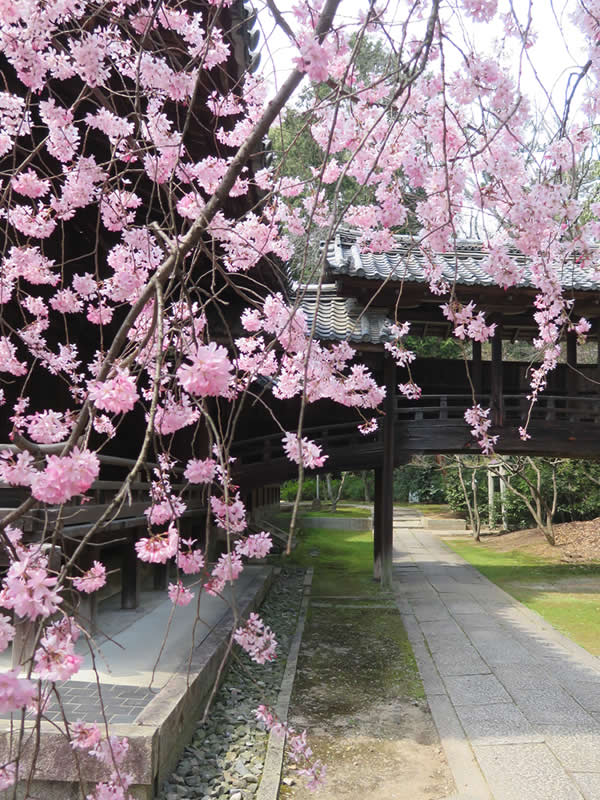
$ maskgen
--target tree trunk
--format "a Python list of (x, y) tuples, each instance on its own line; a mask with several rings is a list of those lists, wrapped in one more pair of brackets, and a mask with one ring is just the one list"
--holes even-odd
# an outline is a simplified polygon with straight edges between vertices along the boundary
[(364, 495), (364, 500), (366, 503), (370, 503), (369, 489), (368, 482), (368, 471), (362, 471), (361, 476), (363, 481)]
[(331, 507), (331, 511), (335, 513), (337, 510), (337, 505), (341, 497), (344, 484), (347, 474), (345, 471), (341, 473), (341, 480), (337, 491), (334, 495), (330, 472), (326, 474), (326, 480), (327, 490)]
[(553, 519), (551, 514), (547, 514), (545, 524), (542, 530), (546, 539), (551, 546), (555, 546), (556, 544), (555, 536), (553, 528)]
[(455, 456), (455, 459), (457, 466), (459, 480), (465, 501), (469, 518), (469, 521), (474, 541), (479, 541), (479, 530), (476, 521), (468, 490), (464, 480), (461, 456)]

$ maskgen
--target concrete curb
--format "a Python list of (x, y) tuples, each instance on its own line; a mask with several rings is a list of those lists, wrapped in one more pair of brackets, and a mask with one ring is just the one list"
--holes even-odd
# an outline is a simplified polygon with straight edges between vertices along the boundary
[[(304, 584), (304, 594), (300, 609), (296, 630), (291, 644), (278, 698), (275, 708), (276, 715), (281, 722), (286, 722), (293, 688), (299, 654), (308, 608), (313, 575), (313, 568), (309, 568), (306, 573)], [(285, 745), (285, 738), (271, 731), (269, 736), (262, 778), (256, 796), (256, 800), (277, 800), (281, 778)]]

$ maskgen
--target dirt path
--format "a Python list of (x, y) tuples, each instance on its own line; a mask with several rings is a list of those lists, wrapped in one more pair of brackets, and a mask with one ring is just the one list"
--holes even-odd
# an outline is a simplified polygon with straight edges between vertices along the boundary
[[(389, 600), (362, 597), (339, 599), (314, 597), (303, 642), (290, 712), (290, 723), (298, 729), (307, 728), (315, 755), (327, 764), (327, 783), (318, 795), (320, 800), (439, 800), (453, 793), (453, 781), (440, 746), (438, 736), (424, 698), (422, 686), (398, 611)], [(314, 796), (287, 766), (280, 798), (288, 800), (314, 800)]]

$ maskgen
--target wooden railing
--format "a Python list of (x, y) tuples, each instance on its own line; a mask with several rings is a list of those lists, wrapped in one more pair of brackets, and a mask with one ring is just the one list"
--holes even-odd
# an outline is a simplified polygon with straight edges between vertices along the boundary
[[(107, 551), (112, 551), (121, 576), (121, 606), (126, 609), (137, 608), (139, 591), (138, 576), (138, 562), (134, 547), (135, 541), (147, 531), (147, 518), (144, 512), (150, 504), (150, 483), (148, 479), (155, 464), (146, 462), (133, 479), (123, 503), (113, 509), (108, 518), (87, 540), (77, 559), (80, 569), (86, 570), (95, 558), (103, 560)], [(86, 494), (88, 502), (82, 505), (79, 495), (64, 505), (60, 509), (61, 534), (59, 546), (60, 559), (69, 559), (105, 512), (121, 488), (125, 477), (136, 464), (135, 460), (100, 454), (101, 469), (111, 468), (112, 475), (117, 470), (122, 471), (122, 480), (96, 480)], [(27, 541), (37, 541), (52, 534), (59, 515), (59, 508), (43, 507), (29, 512), (22, 522)], [(16, 507), (29, 495), (27, 489), (0, 484), (0, 516)], [(182, 516), (183, 521), (205, 512), (201, 486), (188, 486), (183, 494), (187, 509)], [(78, 598), (77, 613), (91, 631), (95, 629), (98, 597), (93, 594)], [(166, 573), (160, 565), (154, 565), (154, 588), (166, 588)], [(7, 554), (0, 550), (0, 568), (7, 565)], [(185, 483), (171, 485), (175, 492), (182, 491)]]
[[(531, 421), (565, 422), (584, 424), (595, 424), (600, 422), (600, 395), (573, 396), (541, 395), (531, 409)], [(464, 411), (474, 404), (472, 395), (423, 395), (420, 400), (407, 405), (407, 401), (401, 397), (396, 397), (396, 419), (401, 423), (428, 421), (458, 421), (464, 418)], [(530, 401), (525, 394), (504, 394), (498, 408), (501, 418), (500, 424), (514, 426), (522, 425), (530, 408)], [(491, 395), (475, 395), (475, 402), (485, 408), (490, 408), (492, 404)]]
[[(356, 446), (359, 442), (363, 443), (376, 441), (381, 434), (379, 430), (377, 434), (365, 437), (358, 431), (357, 421), (312, 427), (304, 429), (302, 436), (317, 443), (327, 452)], [(232, 449), (232, 453), (238, 461), (245, 465), (256, 464), (273, 460), (286, 458), (283, 442), (285, 434), (278, 433), (265, 436), (254, 437), (236, 443)]]
[[(504, 394), (493, 407), (491, 395), (440, 394), (436, 395), (424, 395), (417, 401), (410, 402), (400, 395), (395, 397), (395, 419), (398, 435), (408, 426), (421, 423), (446, 425), (468, 429), (464, 420), (465, 410), (476, 404), (492, 409), (492, 424), (516, 429), (525, 422), (531, 403), (525, 394)], [(560, 395), (541, 395), (531, 409), (530, 419), (534, 423), (547, 422), (557, 424), (600, 424), (600, 394), (571, 397)], [(306, 428), (303, 432), (304, 436), (320, 445), (325, 453), (332, 454), (337, 451), (381, 446), (383, 439), (382, 435), (383, 421), (382, 417), (379, 430), (374, 434), (364, 436), (358, 431), (357, 422), (350, 422)], [(249, 466), (285, 458), (282, 433), (277, 433), (237, 442), (232, 451), (240, 465)]]

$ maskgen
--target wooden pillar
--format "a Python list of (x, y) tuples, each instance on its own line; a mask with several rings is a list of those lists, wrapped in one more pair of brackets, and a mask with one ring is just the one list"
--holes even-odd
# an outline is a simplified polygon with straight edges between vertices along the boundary
[(569, 398), (577, 396), (577, 375), (575, 371), (577, 367), (577, 333), (570, 330), (567, 334), (566, 344), (567, 368), (567, 394)]
[(391, 590), (392, 584), (393, 538), (393, 499), (394, 455), (396, 388), (396, 370), (395, 363), (387, 357), (384, 361), (384, 374), (386, 390), (384, 425), (383, 437), (384, 441), (383, 452), (381, 496), (381, 528), (382, 532), (381, 541), (381, 584), (384, 589)]
[(123, 545), (121, 567), (121, 607), (124, 609), (133, 609), (137, 608), (139, 601), (138, 570), (138, 559), (134, 544), (135, 540), (135, 536), (130, 536)]
[(168, 584), (168, 568), (167, 564), (153, 564), (153, 590), (158, 591), (166, 591)]
[(482, 392), (482, 349), (481, 342), (473, 341), (472, 344), (472, 380), (476, 395), (480, 395)]
[[(595, 374), (595, 379), (600, 382), (600, 320), (595, 320), (594, 328), (596, 333), (597, 341), (596, 367)], [(599, 387), (596, 387), (596, 391), (600, 391)]]
[(491, 364), (491, 396), (490, 400), (491, 412), (491, 418), (493, 426), (501, 426), (503, 423), (503, 372), (502, 349), (501, 328), (499, 324), (496, 327), (494, 335), (491, 340), (491, 353), (492, 357)]
[(374, 513), (373, 524), (374, 528), (373, 551), (373, 577), (377, 580), (381, 580), (381, 559), (383, 535), (382, 519), (383, 503), (383, 470), (379, 468), (374, 470)]

